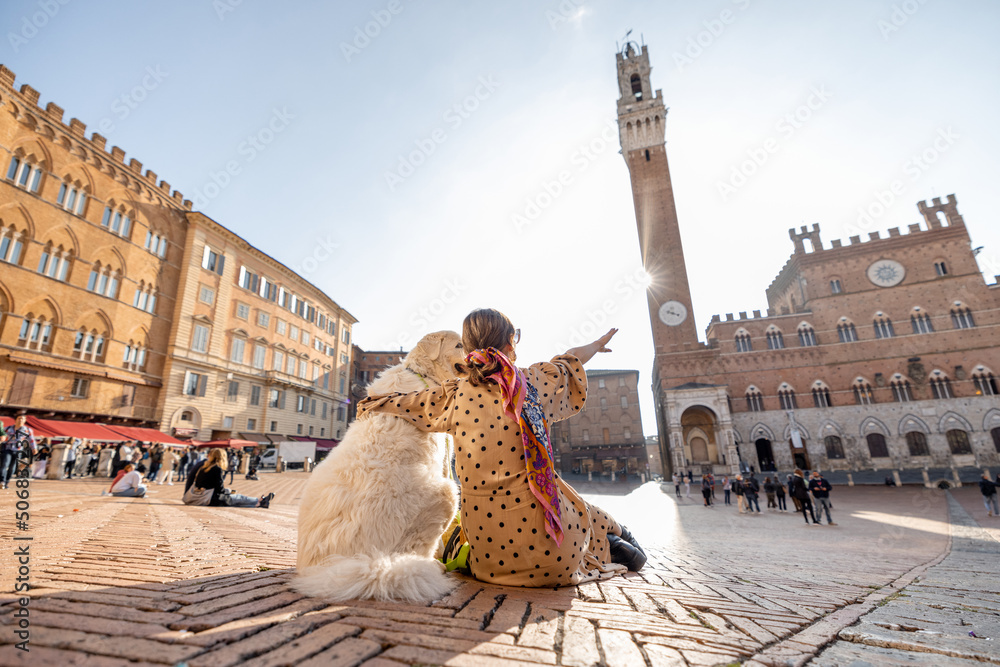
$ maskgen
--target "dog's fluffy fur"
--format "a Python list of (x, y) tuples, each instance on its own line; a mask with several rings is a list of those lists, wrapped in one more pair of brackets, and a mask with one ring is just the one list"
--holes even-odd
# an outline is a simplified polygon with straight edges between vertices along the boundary
[[(454, 588), (441, 563), (433, 558), (442, 534), (457, 512), (456, 486), (444, 477), (445, 455), (439, 437), (421, 432), (408, 421), (387, 415), (373, 414), (351, 425), (339, 446), (312, 472), (299, 513), (297, 575), (292, 586), (302, 594), (334, 600), (365, 599), (430, 602)], [(459, 334), (445, 331), (426, 335), (399, 364), (382, 372), (367, 390), (371, 396), (400, 392), (411, 392), (438, 385), (462, 372), (464, 355)]]

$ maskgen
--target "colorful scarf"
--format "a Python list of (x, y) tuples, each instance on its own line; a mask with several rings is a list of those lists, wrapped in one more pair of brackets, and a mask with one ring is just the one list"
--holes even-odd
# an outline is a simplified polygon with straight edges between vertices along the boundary
[(562, 545), (563, 535), (558, 488), (555, 482), (554, 468), (548, 447), (547, 425), (542, 417), (540, 425), (536, 425), (524, 415), (523, 408), (529, 386), (522, 373), (504, 354), (494, 348), (477, 349), (467, 355), (466, 362), (490, 366), (495, 363), (500, 366), (498, 371), (486, 377), (496, 383), (501, 389), (504, 413), (520, 425), (529, 488), (544, 510), (546, 531), (558, 546)]

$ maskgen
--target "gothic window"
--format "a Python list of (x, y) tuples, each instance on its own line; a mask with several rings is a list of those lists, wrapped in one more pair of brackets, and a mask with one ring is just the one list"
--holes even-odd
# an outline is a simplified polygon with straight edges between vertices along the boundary
[(23, 248), (23, 244), (24, 234), (18, 231), (12, 226), (0, 229), (0, 261), (19, 265)]
[(871, 433), (866, 436), (866, 438), (871, 458), (887, 458), (889, 455), (885, 437), (880, 433)]
[(28, 190), (35, 193), (39, 192), (42, 170), (40, 166), (31, 164), (29, 160), (25, 158), (17, 156), (13, 156), (10, 161), (6, 178), (11, 181), (18, 187)]
[(74, 339), (73, 356), (80, 359), (96, 362), (102, 362), (104, 358), (107, 333), (99, 333), (95, 330), (88, 331), (82, 329), (77, 331)]
[(959, 455), (972, 453), (971, 445), (967, 432), (960, 429), (953, 429), (946, 432), (946, 437), (952, 454)]
[[(123, 356), (123, 367), (129, 370), (138, 371), (145, 371), (147, 351), (144, 341), (136, 342), (130, 339), (125, 348)], [(189, 417), (186, 421), (190, 421)]]
[(43, 316), (36, 317), (29, 314), (23, 321), (19, 334), (18, 346), (43, 351), (51, 351), (54, 328), (53, 322), (48, 320)]
[(804, 323), (798, 327), (798, 336), (800, 345), (804, 347), (811, 346), (817, 346), (817, 340), (813, 327)]
[(874, 330), (876, 339), (890, 338), (895, 336), (894, 328), (890, 319), (879, 312), (873, 321)]
[(126, 211), (124, 205), (117, 205), (112, 201), (105, 209), (102, 219), (101, 225), (110, 232), (124, 238), (129, 238), (132, 225), (132, 220)]
[(748, 352), (752, 351), (752, 344), (750, 335), (746, 331), (737, 332), (735, 339), (737, 352)]
[(826, 408), (831, 407), (831, 401), (829, 388), (823, 384), (817, 384), (811, 389), (815, 408)]
[(934, 263), (935, 273), (939, 276), (943, 276), (948, 275), (948, 270), (945, 262), (943, 260)]
[(976, 326), (971, 309), (961, 304), (961, 302), (956, 302), (955, 306), (951, 311), (951, 317), (954, 328), (958, 329), (971, 328)]
[(764, 411), (763, 401), (763, 397), (760, 391), (755, 387), (749, 387), (745, 395), (746, 397), (748, 411), (755, 412), (760, 412)]
[(766, 331), (766, 337), (768, 349), (772, 350), (781, 349), (785, 347), (783, 340), (783, 336), (780, 330), (773, 328)]
[(925, 456), (929, 455), (929, 451), (926, 436), (924, 433), (917, 431), (912, 431), (905, 434), (906, 440), (910, 456)]
[(948, 399), (954, 397), (951, 389), (950, 382), (947, 376), (937, 371), (932, 376), (929, 381), (934, 399)]
[(41, 274), (57, 280), (65, 282), (70, 267), (71, 253), (63, 249), (61, 245), (54, 249), (51, 244), (47, 244), (44, 248), (36, 271)]
[(894, 378), (890, 384), (895, 402), (909, 402), (913, 401), (910, 383), (906, 380), (901, 378)]
[(859, 377), (855, 381), (852, 387), (856, 403), (860, 405), (870, 405), (875, 403), (872, 387), (868, 381), (863, 378)]
[(638, 74), (633, 74), (630, 80), (632, 92), (637, 102), (642, 99), (642, 93), (641, 80)]
[(930, 316), (918, 308), (914, 308), (910, 318), (913, 331), (916, 334), (922, 334), (931, 333), (934, 331)]
[(113, 270), (108, 266), (102, 266), (100, 262), (94, 264), (88, 280), (87, 290), (113, 299), (117, 298), (119, 285), (121, 280), (121, 274), (117, 270)]
[(166, 255), (168, 241), (165, 236), (153, 232), (150, 228), (147, 232), (144, 246), (147, 251), (162, 258)]
[(83, 215), (85, 210), (87, 195), (81, 183), (77, 182), (65, 182), (60, 185), (60, 189), (57, 198), (57, 204), (64, 209), (79, 216)]
[(141, 280), (135, 291), (133, 306), (146, 312), (154, 313), (157, 296), (157, 291), (155, 286), (146, 284)]
[(824, 438), (824, 442), (828, 459), (844, 459), (845, 457), (842, 441), (840, 437), (835, 435), (829, 435)]
[(843, 292), (842, 287), (840, 279), (831, 279), (830, 284), (831, 294), (839, 294)]
[(843, 322), (837, 326), (838, 336), (840, 342), (854, 342), (858, 341), (858, 337), (854, 323), (847, 322)]
[(783, 387), (778, 391), (778, 395), (781, 409), (786, 410), (797, 409), (797, 403), (796, 396), (793, 389), (784, 384)]
[(984, 368), (980, 367), (974, 373), (972, 378), (978, 395), (987, 396), (995, 396), (999, 394), (997, 382), (993, 374)]

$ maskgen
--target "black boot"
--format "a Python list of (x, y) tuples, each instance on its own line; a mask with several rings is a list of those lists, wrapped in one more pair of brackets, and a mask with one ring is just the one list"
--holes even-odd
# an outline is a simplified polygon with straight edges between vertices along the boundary
[(621, 538), (630, 544), (638, 550), (643, 556), (645, 559), (646, 554), (635, 538), (625, 526), (621, 525), (622, 534)]
[(640, 570), (646, 562), (646, 557), (642, 550), (637, 548), (628, 542), (617, 536), (609, 533), (608, 537), (612, 562), (626, 565), (627, 569), (634, 572)]

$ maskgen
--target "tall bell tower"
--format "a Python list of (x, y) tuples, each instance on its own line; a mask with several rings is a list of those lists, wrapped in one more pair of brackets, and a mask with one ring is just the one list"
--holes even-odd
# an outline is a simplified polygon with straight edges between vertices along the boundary
[(653, 91), (650, 82), (650, 67), (647, 48), (628, 41), (623, 50), (617, 54), (617, 73), (621, 96), (618, 102), (618, 119), (622, 153), (630, 172), (642, 262), (652, 281), (647, 293), (656, 356), (682, 351), (697, 346), (697, 336), (670, 174), (665, 147), (665, 124), (667, 111), (660, 90)]

